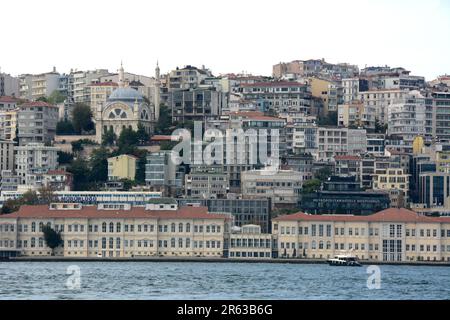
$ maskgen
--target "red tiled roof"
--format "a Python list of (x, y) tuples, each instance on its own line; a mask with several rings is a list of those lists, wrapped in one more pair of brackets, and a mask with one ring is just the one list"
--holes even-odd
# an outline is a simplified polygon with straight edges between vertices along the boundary
[(151, 137), (151, 140), (154, 141), (171, 141), (171, 136), (169, 135), (155, 135)]
[(15, 97), (5, 96), (0, 96), (0, 103), (14, 103), (18, 102), (18, 99), (14, 98)]
[(247, 84), (246, 83), (242, 84), (241, 83), (241, 87), (281, 87), (296, 86), (300, 86), (304, 87), (306, 85), (299, 82), (289, 81), (281, 81), (277, 82), (262, 82)]
[(29, 102), (25, 103), (20, 107), (55, 107), (56, 109), (56, 106), (50, 104), (45, 102), (39, 101), (35, 101), (33, 102)]
[(341, 215), (309, 215), (302, 212), (299, 212), (295, 214), (282, 216), (273, 219), (273, 221), (319, 221), (342, 222), (411, 222), (436, 223), (443, 222), (450, 223), (450, 217), (430, 217), (419, 215), (416, 212), (402, 208), (401, 209), (393, 208), (389, 208), (371, 215), (365, 216)]
[(52, 210), (46, 205), (39, 205), (33, 206), (25, 205), (20, 207), (19, 211), (10, 214), (0, 215), (0, 219), (5, 218), (151, 218), (180, 219), (227, 219), (227, 216), (219, 214), (210, 214), (207, 207), (189, 207), (191, 206), (181, 207), (177, 211), (166, 210), (147, 210), (143, 207), (132, 207), (131, 210), (98, 210), (97, 206), (85, 206), (78, 210)]
[(339, 156), (335, 156), (334, 159), (338, 161), (343, 160), (353, 160), (357, 161), (362, 159), (358, 156), (346, 155), (337, 155)]

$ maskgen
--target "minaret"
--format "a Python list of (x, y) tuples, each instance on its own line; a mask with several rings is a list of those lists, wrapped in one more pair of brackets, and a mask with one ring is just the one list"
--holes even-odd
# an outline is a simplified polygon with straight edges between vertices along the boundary
[(121, 60), (121, 65), (119, 71), (119, 87), (121, 88), (125, 87), (125, 83), (124, 70), (122, 61)]
[(159, 63), (157, 60), (157, 65), (155, 69), (155, 79), (156, 77), (155, 86), (154, 104), (155, 106), (155, 119), (157, 122), (159, 118), (160, 108), (160, 84), (161, 86), (160, 77), (160, 72)]

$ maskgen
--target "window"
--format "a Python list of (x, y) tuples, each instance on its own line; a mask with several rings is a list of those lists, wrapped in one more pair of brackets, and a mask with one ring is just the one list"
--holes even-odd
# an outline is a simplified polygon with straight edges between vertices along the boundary
[(106, 230), (107, 226), (106, 222), (103, 222), (102, 225), (102, 232), (105, 233), (106, 233)]
[(116, 226), (116, 232), (119, 233), (121, 232), (121, 223), (117, 223)]
[(316, 226), (314, 223), (311, 227), (311, 236), (316, 236)]
[(190, 223), (187, 223), (186, 226), (186, 232), (189, 233), (190, 231)]
[(175, 223), (172, 223), (171, 226), (171, 232), (174, 233), (175, 233), (175, 229), (176, 229)]
[(112, 221), (109, 226), (109, 232), (112, 233), (114, 232), (114, 224)]
[(179, 223), (179, 225), (178, 229), (179, 233), (183, 233), (183, 224), (181, 223)]
[(34, 222), (32, 222), (31, 227), (31, 232), (34, 232), (32, 233), (36, 232), (36, 223)]

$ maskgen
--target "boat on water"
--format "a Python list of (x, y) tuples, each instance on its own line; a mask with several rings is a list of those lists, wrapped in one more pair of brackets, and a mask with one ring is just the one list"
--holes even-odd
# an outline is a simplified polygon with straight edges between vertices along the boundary
[(333, 258), (327, 260), (327, 261), (330, 266), (361, 266), (361, 265), (358, 260), (354, 255), (348, 254), (339, 254), (341, 255), (337, 255)]

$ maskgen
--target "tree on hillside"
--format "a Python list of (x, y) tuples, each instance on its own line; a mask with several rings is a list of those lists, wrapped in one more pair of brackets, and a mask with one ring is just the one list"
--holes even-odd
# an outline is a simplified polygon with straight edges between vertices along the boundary
[(56, 90), (54, 91), (53, 91), (51, 95), (47, 98), (47, 102), (53, 105), (55, 105), (64, 102), (67, 97), (67, 96), (61, 93), (60, 91)]
[(316, 192), (320, 190), (321, 185), (321, 181), (317, 179), (312, 179), (304, 182), (302, 188), (302, 193), (304, 194), (308, 194)]
[(89, 163), (90, 167), (89, 181), (97, 183), (102, 182), (106, 182), (108, 178), (108, 164), (107, 160), (110, 156), (109, 150), (102, 146), (100, 148), (93, 150), (90, 159)]
[(320, 181), (321, 182), (325, 181), (332, 175), (332, 171), (330, 167), (324, 167), (320, 169), (315, 173), (314, 177)]
[(336, 126), (338, 122), (338, 117), (337, 112), (331, 111), (326, 114), (320, 115), (317, 120), (318, 125), (325, 126)]
[(62, 151), (58, 151), (57, 153), (58, 157), (58, 162), (60, 165), (65, 164), (70, 164), (73, 160), (73, 154), (71, 153), (66, 152)]
[(138, 125), (138, 129), (136, 133), (137, 135), (137, 139), (139, 144), (142, 145), (148, 143), (148, 142), (150, 138), (149, 134), (146, 131), (144, 127), (140, 122)]
[(81, 158), (77, 158), (79, 159), (74, 160), (68, 168), (67, 171), (73, 174), (73, 187), (75, 191), (85, 190), (89, 190), (90, 189), (90, 185), (88, 177), (89, 171), (89, 169), (87, 161)]
[(48, 101), (46, 97), (44, 96), (37, 98), (36, 101), (43, 102), (49, 103), (48, 102)]
[(112, 128), (111, 128), (105, 132), (102, 136), (102, 145), (107, 146), (112, 146), (115, 142), (117, 139), (117, 137)]
[(160, 112), (158, 122), (155, 128), (155, 134), (163, 135), (167, 135), (171, 134), (172, 120), (171, 114), (169, 108), (163, 104), (161, 104), (160, 107)]
[(42, 231), (44, 235), (44, 239), (46, 243), (47, 247), (49, 247), (52, 251), (52, 257), (54, 254), (54, 249), (62, 245), (63, 243), (62, 237), (60, 232), (56, 232), (50, 225), (44, 225), (42, 229)]
[(57, 123), (56, 132), (57, 135), (73, 135), (75, 134), (75, 130), (73, 125), (72, 122), (71, 122), (67, 120), (62, 120), (64, 121), (60, 121)]
[(73, 111), (73, 117), (72, 121), (74, 129), (77, 134), (81, 134), (84, 132), (88, 132), (94, 130), (94, 125), (92, 121), (92, 112), (90, 106), (81, 103), (77, 103), (74, 108)]

